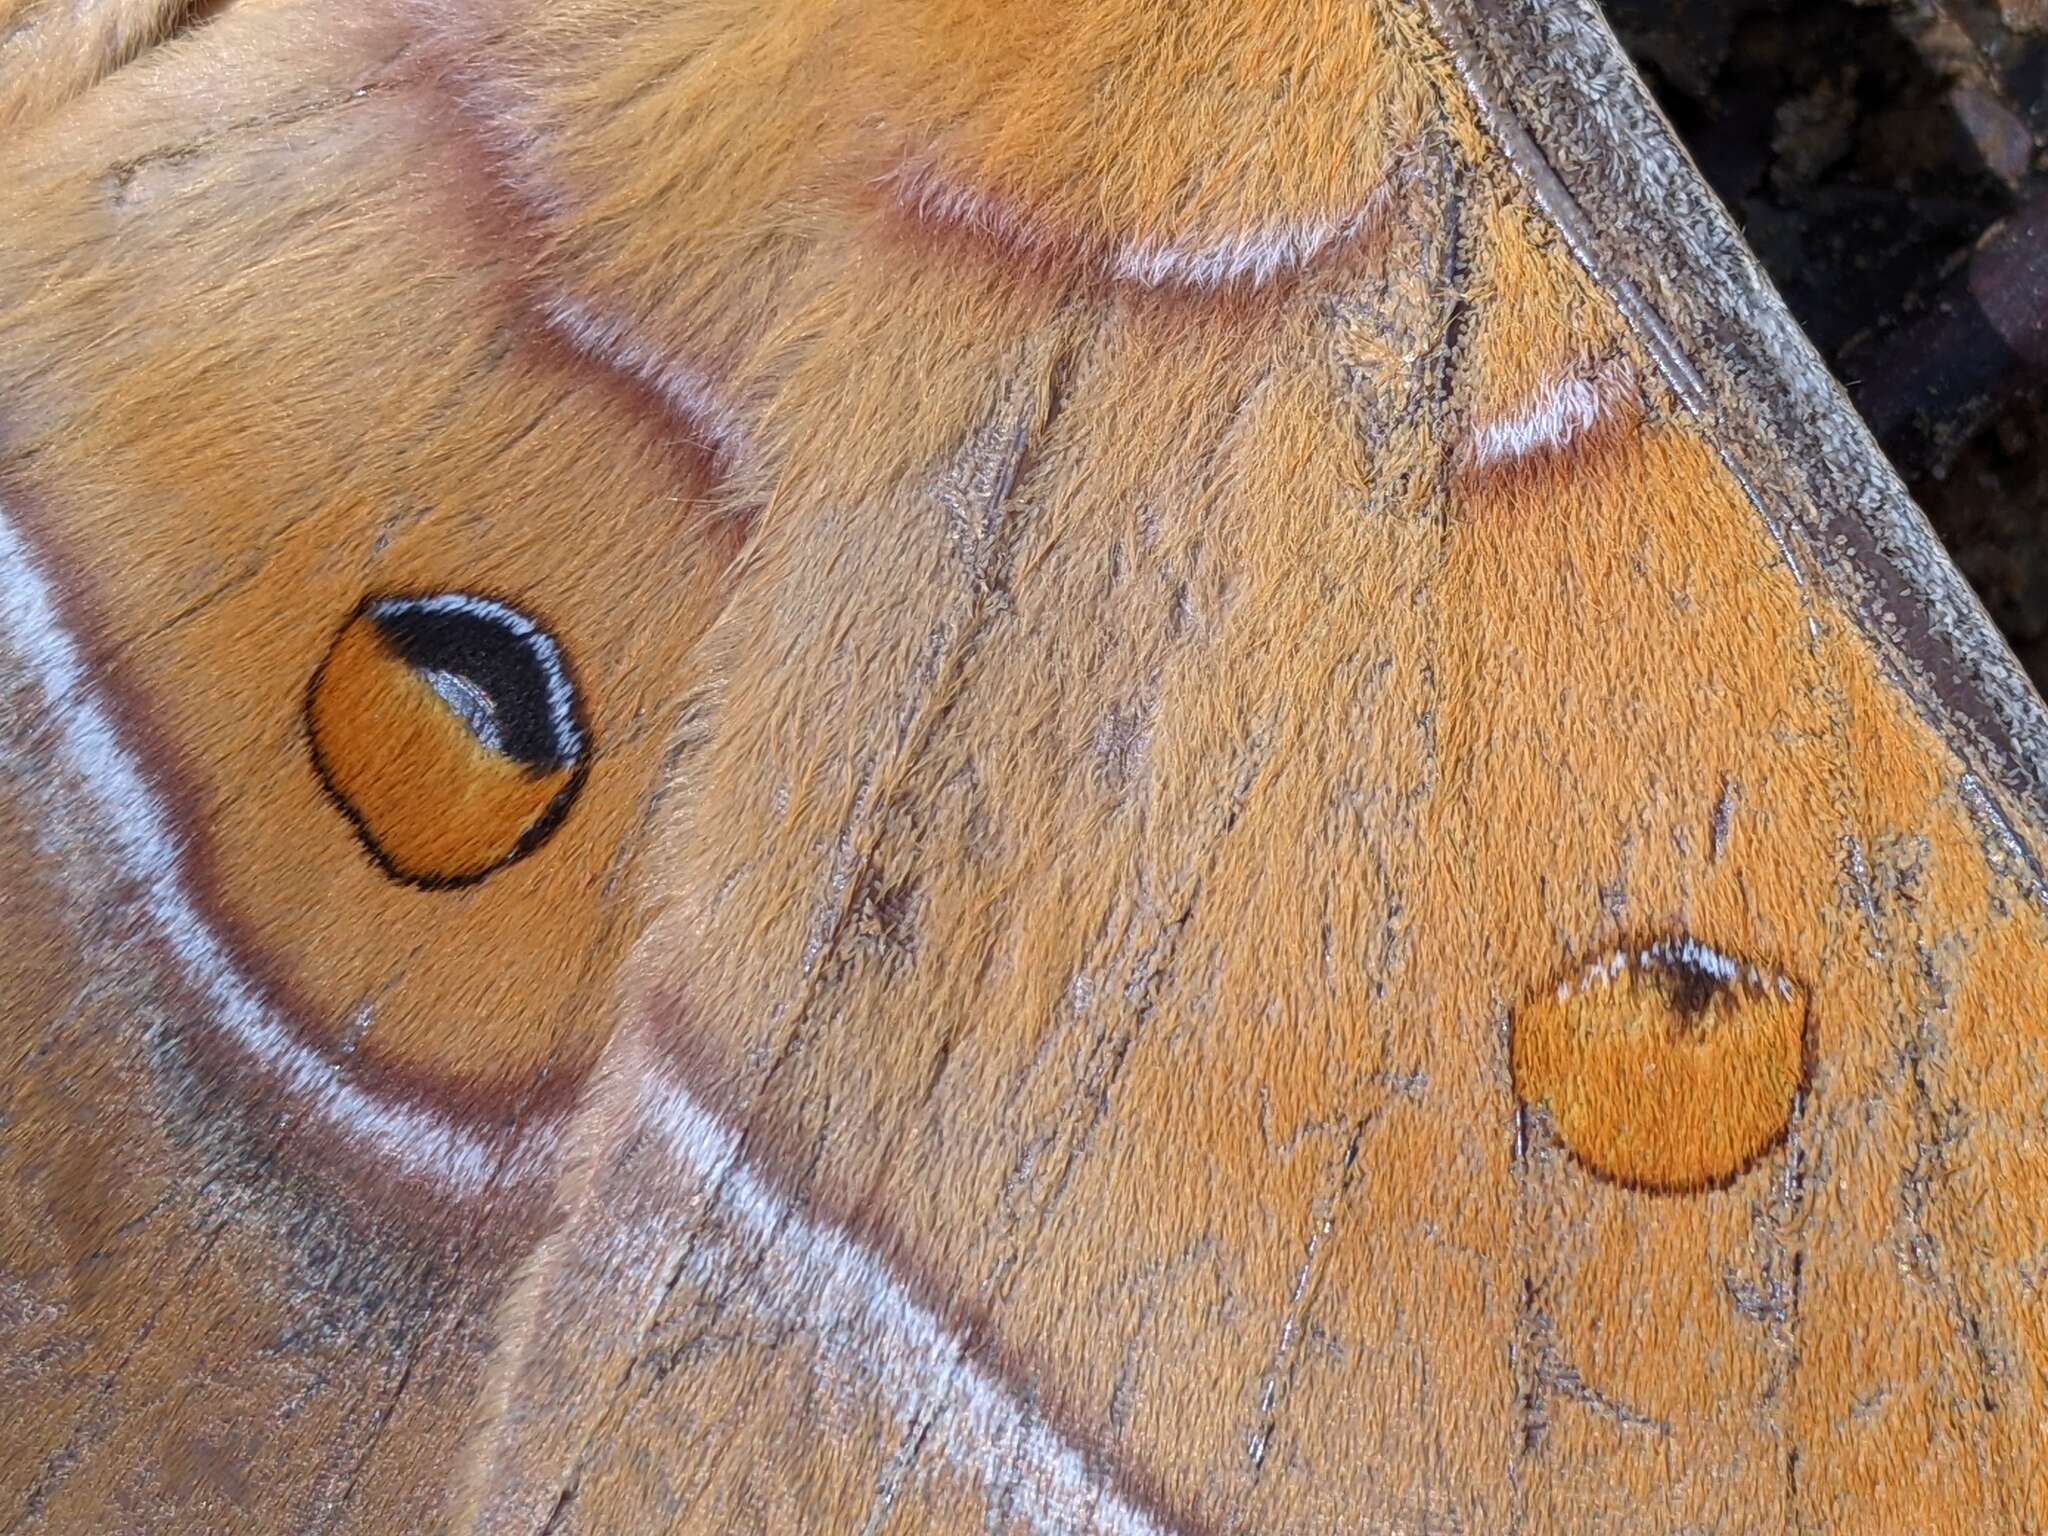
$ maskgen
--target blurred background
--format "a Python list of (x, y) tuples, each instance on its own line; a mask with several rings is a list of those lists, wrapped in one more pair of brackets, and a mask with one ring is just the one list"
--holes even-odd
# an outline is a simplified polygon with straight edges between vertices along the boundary
[(2048, 0), (1604, 0), (1618, 34), (1818, 348), (1828, 357), (2036, 682), (2048, 690)]

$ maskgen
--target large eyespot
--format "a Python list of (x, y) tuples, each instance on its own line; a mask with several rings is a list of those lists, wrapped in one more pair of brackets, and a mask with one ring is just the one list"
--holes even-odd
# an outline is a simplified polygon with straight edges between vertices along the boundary
[(470, 883), (535, 849), (562, 822), (586, 774), (588, 746), (575, 687), (555, 639), (528, 617), (498, 601), (453, 593), (424, 597), (376, 597), (365, 602), (340, 632), (311, 682), (307, 712), (314, 767), (374, 858), (392, 877), (426, 887)]
[(1546, 1107), (1559, 1138), (1580, 1162), (1599, 1175), (1645, 1190), (1672, 1192), (1709, 1188), (1733, 1179), (1784, 1136), (1807, 1069), (1807, 999), (1804, 989), (1784, 976), (1688, 939), (1617, 951), (1525, 1002), (1514, 1018), (1511, 1063), (1516, 1093), (1525, 1105)]

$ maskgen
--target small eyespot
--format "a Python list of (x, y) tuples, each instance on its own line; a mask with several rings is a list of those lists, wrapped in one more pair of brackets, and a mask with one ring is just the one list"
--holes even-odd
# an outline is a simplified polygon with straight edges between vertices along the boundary
[(339, 633), (308, 689), (307, 716), (314, 768), (376, 862), (396, 880), (431, 887), (471, 883), (540, 846), (565, 817), (587, 772), (589, 749), (576, 690), (556, 641), (530, 618), (501, 602), (451, 593), (424, 597), (376, 597), (365, 602)]
[(1725, 1185), (1783, 1138), (1806, 1076), (1808, 1002), (1805, 990), (1770, 967), (1735, 959), (1693, 939), (1678, 939), (1620, 951), (1590, 963), (1560, 983), (1542, 987), (1516, 1012), (1510, 1064), (1517, 1096), (1525, 1105), (1546, 1107), (1558, 1136), (1581, 1164), (1604, 1178), (1649, 1191), (1680, 1192)]

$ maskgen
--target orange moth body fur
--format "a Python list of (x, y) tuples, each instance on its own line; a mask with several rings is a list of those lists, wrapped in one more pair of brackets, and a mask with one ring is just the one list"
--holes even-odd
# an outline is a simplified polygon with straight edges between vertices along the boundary
[[(1462, 72), (1438, 11), (1408, 0), (770, 0), (247, 1), (217, 9), (28, 3), (0, 9), (32, 47), (0, 59), (0, 836), (2, 1039), (0, 1513), (22, 1529), (638, 1532), (2037, 1531), (2048, 1527), (2048, 1140), (2048, 905), (2034, 856), (2048, 819), (1924, 709), (1842, 585), (1774, 524), (1633, 300), (1579, 260)], [(508, 767), (470, 693), (349, 624), (369, 596), (496, 593), (567, 654), (589, 753)]]

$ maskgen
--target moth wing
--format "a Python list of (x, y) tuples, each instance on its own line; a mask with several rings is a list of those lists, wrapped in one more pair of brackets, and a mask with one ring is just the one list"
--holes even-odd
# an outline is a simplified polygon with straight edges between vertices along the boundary
[[(7, 1523), (46, 1529), (431, 1529), (469, 1415), (506, 1274), (540, 1229), (566, 1115), (609, 1030), (612, 976), (648, 910), (631, 875), (686, 689), (678, 667), (709, 620), (736, 538), (711, 506), (703, 452), (629, 381), (581, 362), (529, 317), (518, 249), (479, 157), (437, 125), (411, 32), (387, 14), (308, 6), (241, 6), (159, 48), (9, 140), (0, 235), (0, 677), (5, 677), (1, 979), (6, 1387), (0, 1413), (0, 1503)], [(572, 811), (542, 850), (463, 890), (427, 890), (390, 879), (323, 787), (308, 748), (308, 687), (365, 596), (456, 592), (507, 598), (560, 635), (596, 757)], [(418, 721), (396, 706), (339, 735), (351, 751)], [(414, 793), (447, 789), (402, 752), (396, 775)]]
[[(2027, 1127), (2041, 1107), (2015, 1024), (2040, 1013), (2044, 917), (2029, 769), (1920, 683), (1898, 633), (1958, 611), (1958, 642), (2036, 740), (2040, 708), (1951, 576), (1911, 573), (1906, 617), (1868, 610), (1883, 565), (1823, 535), (1892, 526), (1791, 456), (1745, 456), (1770, 414), (1598, 265), (1444, 26), (1395, 7), (1278, 16), (1248, 44), (1235, 13), (1076, 5), (1001, 34), (971, 7), (830, 13), (816, 29), (638, 10), (629, 61), (559, 14), (544, 66), (484, 41), (522, 184), (554, 208), (549, 250), (576, 301), (733, 412), (765, 492), (743, 579), (708, 642), (717, 714), (659, 845), (678, 900), (635, 953), (615, 1067), (587, 1102), (564, 1219), (520, 1292), (462, 1508), (482, 1525), (548, 1517), (574, 1529), (783, 1520), (833, 1529), (1140, 1530), (1798, 1525), (1867, 1530), (2034, 1519), (2039, 1401), (2028, 1279), (2042, 1219)], [(1866, 439), (1821, 444), (1882, 479)], [(625, 150), (664, 144), (649, 178)], [(820, 193), (817, 163), (858, 168)]]
[[(64, 815), (118, 815), (87, 785), (27, 806), (29, 898), (55, 935), (17, 1023), (34, 1113), (9, 1141), (67, 1156), (82, 1081), (167, 1168), (103, 1324), (73, 1295), (63, 1224), (125, 1215), (133, 1174), (58, 1177), (71, 1217), (22, 1212), (48, 1355), (103, 1337), (148, 1368), (71, 1372), (28, 1501), (91, 1511), (102, 1464), (174, 1515), (327, 1507), (374, 1530), (409, 1496), (482, 1529), (1319, 1530), (1337, 1525), (1977, 1527), (2037, 1521), (2040, 1346), (2028, 1300), (2041, 1219), (2027, 1031), (2042, 1011), (2039, 811), (2022, 771), (1928, 696), (1814, 529), (1871, 516), (1740, 450), (1764, 404), (1700, 390), (1534, 181), (1440, 22), (1405, 8), (1152, 11), (1079, 0), (1068, 8), (571, 6), (467, 18), (230, 20), (88, 99), (95, 127), (51, 148), (7, 285), (29, 308), (8, 493), (60, 615), (19, 641), (24, 762), (43, 781), (85, 704), (34, 669), (60, 631), (164, 738), (124, 747), (165, 807), (178, 764), (220, 888), (200, 914), (306, 994), (292, 1039), (362, 1092), (302, 1096), (194, 985), (148, 865), (83, 873)], [(463, 895), (395, 887), (359, 853), (306, 765), (297, 695), (363, 590), (385, 584), (507, 590), (554, 622), (607, 742), (645, 740), (541, 850)], [(232, 146), (194, 155), (163, 104), (235, 43), (336, 67), (331, 91), (252, 81), (251, 130), (313, 176), (281, 207)], [(187, 529), (266, 555), (233, 624), (164, 611)], [(165, 1289), (157, 1269), (210, 1199), (231, 1199), (236, 1263)], [(123, 891), (144, 942), (85, 954), (51, 892)], [(306, 1322), (366, 1314), (403, 1333), (315, 1354), (319, 1421), (273, 1383), (307, 1358)], [(400, 977), (351, 1060), (340, 976)], [(406, 501), (457, 510), (383, 551), (374, 516)], [(469, 1187), (413, 1140), (459, 1131), (490, 1170)], [(106, 207), (129, 160), (160, 194), (126, 227)], [(406, 1116), (395, 1150), (336, 1105)], [(183, 1398), (132, 1395), (202, 1359)], [(340, 383), (366, 377), (378, 410), (350, 413)], [(351, 1268), (307, 1276), (336, 1231)], [(131, 1002), (67, 1001), (111, 975)], [(105, 296), (48, 281), (73, 259)]]

